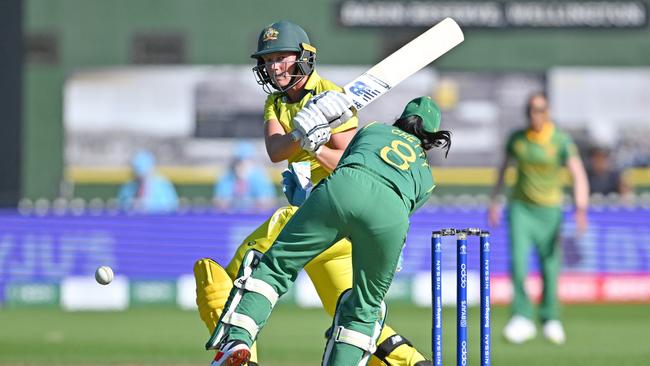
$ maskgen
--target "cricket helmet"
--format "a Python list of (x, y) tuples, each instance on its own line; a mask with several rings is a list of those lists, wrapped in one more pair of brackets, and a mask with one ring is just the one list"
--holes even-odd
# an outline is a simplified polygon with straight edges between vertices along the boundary
[(298, 25), (289, 21), (279, 21), (265, 27), (261, 32), (258, 38), (258, 42), (257, 51), (250, 56), (257, 60), (257, 66), (253, 68), (258, 84), (262, 85), (266, 92), (270, 92), (267, 86), (269, 85), (278, 90), (285, 91), (294, 85), (298, 81), (299, 77), (287, 87), (281, 88), (274, 82), (266, 70), (262, 56), (277, 52), (294, 52), (297, 54), (296, 67), (297, 76), (309, 75), (313, 71), (313, 67), (316, 57), (316, 48), (311, 45), (307, 33)]

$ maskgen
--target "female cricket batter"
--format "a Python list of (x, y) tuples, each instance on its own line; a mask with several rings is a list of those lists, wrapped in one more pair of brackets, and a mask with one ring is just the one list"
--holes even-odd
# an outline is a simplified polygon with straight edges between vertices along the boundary
[[(272, 162), (286, 161), (291, 162), (309, 161), (311, 168), (311, 179), (315, 185), (328, 175), (336, 167), (343, 152), (355, 134), (358, 121), (346, 105), (344, 112), (338, 111), (341, 116), (338, 127), (319, 130), (301, 140), (294, 140), (290, 132), (296, 128), (293, 123), (294, 116), (313, 96), (329, 90), (341, 91), (342, 89), (330, 81), (321, 78), (314, 69), (316, 50), (310, 43), (308, 36), (302, 28), (288, 21), (280, 21), (264, 28), (259, 36), (257, 52), (251, 56), (257, 60), (257, 66), (253, 69), (258, 82), (269, 95), (264, 107), (266, 149)], [(194, 268), (197, 290), (197, 303), (200, 315), (212, 334), (246, 254), (252, 249), (263, 253), (267, 251), (283, 227), (297, 210), (294, 205), (281, 208), (244, 240), (225, 270), (212, 260), (207, 258), (196, 261)], [(333, 316), (338, 297), (352, 285), (351, 245), (347, 238), (340, 237), (335, 244), (320, 253), (304, 266), (317, 291), (326, 312)], [(411, 344), (407, 339), (399, 335), (386, 325), (377, 342), (377, 349), (370, 365), (422, 366), (431, 365)], [(257, 365), (256, 355), (254, 348), (249, 365)], [(318, 139), (328, 143), (321, 146)], [(320, 146), (315, 150), (314, 142)], [(290, 202), (297, 206), (301, 202)]]
[[(391, 284), (404, 243), (409, 225), (409, 216), (428, 199), (434, 187), (432, 173), (426, 159), (426, 151), (436, 146), (449, 148), (451, 141), (449, 131), (439, 131), (440, 111), (429, 97), (419, 97), (408, 103), (399, 119), (391, 126), (374, 122), (360, 130), (347, 148), (334, 172), (319, 184), (280, 233), (272, 247), (257, 261), (251, 256), (243, 261), (247, 269), (241, 271), (223, 314), (209, 343), (220, 349), (212, 365), (238, 366), (246, 363), (250, 355), (250, 348), (260, 330), (265, 324), (278, 298), (288, 291), (301, 269), (319, 255), (333, 247), (341, 238), (350, 238), (353, 250), (352, 261), (353, 280), (351, 289), (344, 292), (338, 300), (332, 326), (327, 333), (328, 339), (322, 361), (322, 365), (366, 365), (375, 348), (375, 343), (381, 331), (386, 312), (383, 299)], [(311, 119), (310, 127), (322, 125), (316, 112), (304, 117), (312, 106), (308, 103), (294, 118), (300, 122)]]

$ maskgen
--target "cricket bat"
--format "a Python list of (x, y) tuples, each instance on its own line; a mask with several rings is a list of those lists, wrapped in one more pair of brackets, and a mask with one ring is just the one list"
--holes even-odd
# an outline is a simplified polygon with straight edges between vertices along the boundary
[[(459, 44), (464, 40), (463, 32), (455, 21), (450, 18), (446, 18), (426, 31), (350, 82), (343, 87), (345, 93), (352, 99), (354, 107), (357, 111), (361, 110), (407, 78), (423, 68)], [(291, 133), (296, 138), (301, 138), (300, 132), (295, 130)]]

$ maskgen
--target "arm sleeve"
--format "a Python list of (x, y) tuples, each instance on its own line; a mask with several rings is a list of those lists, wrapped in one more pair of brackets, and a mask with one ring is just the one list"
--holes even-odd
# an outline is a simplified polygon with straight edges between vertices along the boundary
[(264, 109), (263, 114), (264, 112), (264, 122), (274, 119), (279, 121), (280, 117), (277, 113), (275, 109), (275, 102), (278, 97), (278, 95), (274, 94), (270, 94), (267, 98), (265, 102)]
[(562, 140), (562, 145), (560, 150), (562, 155), (560, 157), (563, 164), (565, 164), (569, 158), (573, 157), (578, 155), (577, 147), (574, 142), (572, 138), (568, 135), (564, 135), (564, 137)]

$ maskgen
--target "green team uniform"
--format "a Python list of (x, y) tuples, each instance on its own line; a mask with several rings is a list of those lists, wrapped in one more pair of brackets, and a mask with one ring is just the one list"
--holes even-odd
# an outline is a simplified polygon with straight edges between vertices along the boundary
[(562, 218), (561, 206), (563, 194), (563, 184), (562, 173), (568, 159), (577, 154), (575, 145), (568, 135), (556, 129), (552, 124), (547, 124), (539, 134), (528, 130), (515, 131), (510, 137), (506, 146), (507, 154), (517, 162), (517, 180), (511, 192), (508, 210), (509, 234), (511, 257), (511, 273), (513, 285), (512, 313), (530, 318), (534, 317), (532, 305), (525, 291), (524, 283), (528, 272), (528, 261), (531, 245), (535, 246), (539, 255), (543, 286), (542, 298), (538, 315), (542, 321), (559, 319), (559, 304), (557, 296), (557, 283), (561, 265), (561, 252), (558, 241)]
[[(353, 278), (352, 295), (341, 303), (339, 325), (367, 335), (372, 335), (382, 301), (391, 283), (406, 237), (410, 215), (428, 199), (434, 186), (432, 175), (419, 139), (395, 127), (377, 123), (373, 123), (358, 131), (344, 153), (336, 169), (314, 189), (309, 198), (286, 225), (251, 276), (270, 284), (281, 297), (295, 280), (300, 270), (311, 260), (342, 238), (349, 237), (352, 243)], [(234, 311), (251, 317), (259, 327), (263, 327), (271, 311), (270, 301), (256, 292), (246, 292)], [(362, 354), (361, 350), (345, 343), (336, 343), (331, 358), (335, 362), (344, 362), (355, 352)], [(233, 327), (228, 338), (232, 340), (241, 340), (250, 345), (253, 341), (243, 328)]]

